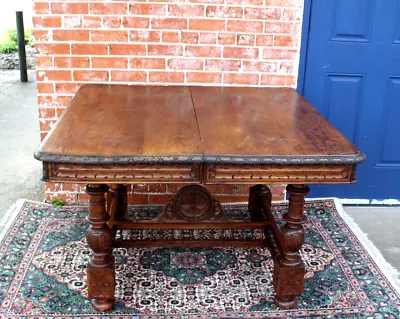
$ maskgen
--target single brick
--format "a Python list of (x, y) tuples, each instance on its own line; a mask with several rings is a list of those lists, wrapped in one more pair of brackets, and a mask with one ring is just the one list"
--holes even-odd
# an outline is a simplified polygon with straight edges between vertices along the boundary
[(51, 12), (54, 14), (88, 14), (89, 12), (89, 7), (88, 2), (74, 3), (63, 2), (61, 3), (52, 3), (51, 6)]
[(174, 195), (164, 194), (150, 194), (149, 196), (148, 194), (149, 204), (164, 204), (166, 203), (175, 197)]
[(122, 30), (124, 31), (118, 30), (95, 30), (91, 31), (91, 41), (98, 42), (127, 42), (128, 40), (128, 31)]
[(128, 203), (131, 204), (148, 204), (148, 195), (144, 194), (129, 194), (127, 195)]
[(52, 30), (34, 30), (33, 34), (34, 32), (35, 43), (44, 42), (48, 42), (52, 40)]
[(298, 33), (300, 28), (300, 24), (298, 23), (284, 22), (273, 21), (275, 22), (267, 21), (265, 23), (265, 33), (289, 34), (293, 35)]
[(150, 19), (146, 17), (133, 17), (127, 16), (129, 17), (124, 16), (122, 20), (122, 24), (124, 28), (133, 28), (148, 29), (150, 24)]
[(255, 37), (257, 37), (253, 34), (238, 34), (237, 37), (237, 44), (240, 45), (253, 46), (255, 43)]
[(89, 68), (90, 66), (90, 58), (88, 57), (57, 57), (57, 55), (54, 59), (54, 65), (55, 67), (64, 68)]
[(245, 18), (250, 19), (259, 19), (276, 20), (280, 20), (281, 16), (281, 9), (279, 8), (262, 8), (257, 7), (253, 8), (246, 8), (244, 11)]
[(130, 41), (133, 42), (160, 42), (160, 37), (161, 33), (158, 31), (137, 30), (132, 30), (129, 32), (130, 36)]
[(89, 31), (87, 30), (54, 30), (53, 33), (53, 40), (56, 41), (89, 41)]
[(114, 29), (117, 28), (121, 28), (122, 24), (122, 17), (120, 16), (103, 16), (103, 27), (106, 28)]
[(175, 18), (165, 18), (153, 17), (151, 23), (152, 30), (153, 29), (161, 29), (180, 30), (187, 29), (187, 19)]
[(124, 57), (93, 57), (92, 60), (92, 68), (98, 68), (109, 69), (113, 68), (120, 69), (126, 69), (128, 66), (128, 58)]
[(230, 60), (224, 59), (218, 60), (214, 60), (210, 59), (212, 60), (206, 60), (205, 63), (205, 70), (220, 71), (238, 71), (240, 68), (241, 64), (240, 60)]
[(47, 107), (43, 108), (39, 107), (38, 112), (39, 110), (39, 118), (46, 118), (50, 119), (52, 118), (56, 118), (56, 112), (55, 108), (51, 108)]
[(137, 193), (166, 193), (166, 184), (134, 184), (136, 185), (131, 185), (132, 191), (132, 192)]
[(236, 35), (233, 33), (218, 33), (218, 37), (217, 40), (218, 44), (231, 45), (235, 44), (236, 42)]
[(227, 25), (227, 30), (233, 32), (245, 32), (250, 33), (255, 32), (253, 33), (258, 33), (263, 31), (263, 22), (259, 21), (238, 20), (228, 20)]
[(49, 2), (34, 2), (33, 13), (34, 15), (41, 14), (46, 14), (50, 13), (50, 6)]
[(128, 7), (127, 3), (110, 3), (104, 2), (106, 3), (91, 2), (90, 5), (90, 13), (93, 14), (106, 15), (104, 14), (111, 15), (120, 15), (127, 14), (128, 12)]
[(85, 16), (83, 17), (82, 26), (85, 28), (101, 28), (102, 26), (102, 17), (98, 16)]
[(167, 32), (162, 32), (162, 42), (175, 43), (179, 43), (180, 41), (180, 36), (179, 32), (171, 31), (165, 31)]
[(187, 75), (187, 82), (190, 83), (221, 83), (222, 81), (222, 73), (218, 72), (188, 72)]
[(111, 81), (124, 82), (145, 82), (147, 78), (147, 76), (146, 72), (142, 71), (111, 71)]
[(289, 9), (285, 8), (283, 11), (282, 16), (282, 20), (291, 21), (296, 21), (300, 22), (302, 18), (302, 10), (296, 9)]
[(189, 57), (221, 57), (222, 50), (221, 47), (213, 46), (186, 46), (185, 51), (185, 55)]
[(83, 23), (82, 21), (82, 17), (80, 16), (66, 16), (64, 17), (63, 18), (63, 27), (66, 28), (71, 28), (73, 29), (82, 28)]
[(71, 81), (72, 77), (71, 76), (71, 71), (69, 70), (44, 70), (38, 72), (36, 78), (39, 81), (46, 81), (44, 82), (53, 81)]
[(39, 44), (35, 44), (35, 49), (38, 55), (39, 54), (47, 55), (62, 54), (70, 54), (70, 44), (64, 43), (56, 43), (58, 44), (52, 43), (37, 43)]
[(234, 58), (249, 59), (253, 59), (257, 58), (259, 53), (258, 48), (244, 47), (224, 47), (223, 57), (228, 58)]
[(197, 5), (177, 4), (171, 4), (169, 5), (168, 6), (168, 13), (170, 16), (187, 17), (193, 17), (204, 16), (205, 8), (203, 5)]
[(182, 32), (181, 35), (181, 42), (184, 43), (194, 44), (198, 44), (199, 40), (199, 33), (197, 32)]
[(51, 68), (53, 66), (52, 61), (52, 57), (46, 56), (37, 56), (35, 57), (36, 67), (37, 69), (44, 68)]
[(90, 70), (78, 70), (73, 72), (74, 80), (75, 81), (107, 81), (109, 80), (109, 76), (108, 71)]
[(189, 28), (190, 30), (194, 30), (205, 31), (203, 30), (210, 31), (224, 31), (225, 29), (225, 20), (221, 20), (201, 19), (190, 19), (189, 22)]
[(183, 83), (184, 81), (184, 73), (182, 72), (170, 72), (172, 71), (166, 72), (154, 72), (150, 71), (149, 74), (149, 78), (150, 82), (155, 82), (168, 83), (168, 82)]
[(277, 63), (275, 62), (254, 61), (253, 61), (243, 61), (242, 64), (242, 70), (245, 71), (251, 71), (260, 72), (273, 73), (277, 72)]
[(165, 59), (163, 58), (132, 58), (130, 61), (130, 68), (135, 69), (165, 69), (166, 65)]
[(55, 83), (55, 93), (60, 94), (76, 94), (76, 93), (83, 84), (81, 83)]
[(115, 43), (117, 44), (110, 44), (110, 55), (145, 55), (146, 51), (146, 48), (144, 44), (121, 44)]
[(129, 13), (135, 15), (165, 15), (166, 13), (166, 5), (162, 4), (158, 4), (140, 3), (131, 3), (133, 4), (129, 4)]
[(282, 73), (290, 74), (293, 73), (294, 67), (294, 66), (293, 62), (281, 62), (279, 68), (279, 72)]
[(168, 62), (168, 68), (176, 70), (202, 70), (203, 68), (203, 60), (197, 59), (169, 59)]
[(271, 46), (273, 45), (274, 37), (273, 35), (257, 35), (256, 38), (256, 45), (259, 46)]
[(62, 20), (60, 16), (34, 16), (33, 19), (33, 26), (36, 28), (54, 28), (61, 27), (62, 25)]
[(208, 6), (206, 12), (206, 16), (209, 17), (231, 18), (241, 18), (243, 15), (243, 10), (241, 7), (221, 6)]
[(148, 47), (148, 55), (152, 55), (163, 56), (161, 55), (170, 56), (178, 56), (182, 55), (183, 49), (184, 48), (180, 45), (163, 45), (149, 44)]
[(199, 42), (202, 44), (216, 44), (217, 42), (217, 33), (211, 33), (201, 32)]
[(264, 85), (283, 86), (293, 86), (295, 83), (295, 77), (290, 75), (271, 75), (263, 74), (261, 78), (261, 84)]
[(274, 42), (274, 46), (282, 46), (297, 47), (299, 43), (299, 38), (294, 36), (284, 35), (275, 35)]
[(298, 51), (296, 50), (285, 49), (273, 48), (265, 48), (263, 52), (263, 58), (266, 59), (288, 60), (293, 60), (297, 57)]
[(224, 78), (223, 80), (224, 84), (238, 84), (245, 85), (243, 84), (250, 85), (255, 85), (259, 83), (259, 78), (258, 74), (235, 73), (226, 73), (224, 74)]
[(37, 91), (42, 94), (50, 93), (54, 93), (54, 87), (52, 83), (37, 83)]
[(87, 55), (106, 55), (108, 52), (108, 44), (92, 44), (94, 43), (87, 44), (75, 43), (77, 44), (72, 44), (71, 48), (72, 54)]

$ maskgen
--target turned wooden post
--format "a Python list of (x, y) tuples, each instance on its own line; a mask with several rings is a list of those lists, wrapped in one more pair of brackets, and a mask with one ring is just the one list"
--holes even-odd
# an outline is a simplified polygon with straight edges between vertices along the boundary
[(272, 196), (270, 189), (265, 185), (258, 184), (251, 187), (250, 188), (249, 196), (248, 209), (251, 219), (252, 222), (257, 222), (266, 220), (265, 219), (265, 218), (262, 214), (263, 200), (266, 196), (270, 207), (271, 204)]
[(303, 212), (305, 196), (309, 193), (309, 188), (305, 185), (289, 185), (285, 188), (290, 195), (288, 211), (283, 217), (286, 223), (281, 232), (283, 240), (282, 250), (274, 262), (274, 285), (276, 293), (275, 301), (278, 306), (286, 309), (296, 307), (297, 304), (296, 297), (301, 295), (303, 291), (305, 268), (299, 252), (304, 242), (305, 237), (305, 233), (303, 225), (306, 219)]
[(88, 219), (90, 225), (86, 234), (87, 242), (91, 250), (91, 253), (87, 268), (88, 295), (94, 308), (103, 311), (111, 309), (115, 303), (115, 270), (114, 257), (112, 253), (113, 248), (112, 237), (112, 232), (107, 224), (109, 217), (106, 210), (105, 201), (105, 194), (109, 189), (107, 185), (90, 184), (85, 187), (85, 191), (89, 196), (90, 207)]
[(110, 216), (110, 219), (118, 221), (124, 221), (129, 219), (127, 205), (128, 201), (127, 196), (127, 186), (122, 184), (111, 184), (109, 190), (107, 194), (107, 210)]

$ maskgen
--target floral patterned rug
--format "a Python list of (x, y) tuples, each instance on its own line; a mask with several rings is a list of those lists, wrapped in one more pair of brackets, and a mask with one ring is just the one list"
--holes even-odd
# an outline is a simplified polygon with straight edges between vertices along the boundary
[[(272, 262), (268, 249), (214, 248), (161, 248), (115, 249), (117, 284), (116, 288), (117, 304), (112, 312), (100, 313), (93, 310), (87, 298), (86, 268), (89, 252), (85, 239), (87, 206), (73, 206), (54, 208), (46, 204), (25, 201), (3, 230), (0, 246), (0, 318), (78, 318), (82, 319), (111, 318), (320, 318), (400, 318), (400, 296), (391, 282), (390, 274), (385, 275), (382, 270), (386, 265), (377, 265), (353, 231), (344, 221), (334, 200), (309, 200), (306, 205), (308, 220), (306, 224), (306, 241), (301, 253), (306, 265), (306, 276), (304, 293), (295, 310), (281, 310), (273, 304)], [(131, 211), (134, 216), (157, 214), (161, 210), (160, 206), (145, 207), (136, 205)], [(229, 205), (224, 208), (231, 216), (246, 215), (246, 205)], [(274, 203), (273, 212), (279, 219), (287, 208), (286, 203)], [(240, 236), (234, 231), (226, 231), (219, 235), (227, 240)], [(154, 234), (145, 232), (133, 235), (151, 239)], [(181, 238), (185, 233), (173, 232), (170, 236)]]

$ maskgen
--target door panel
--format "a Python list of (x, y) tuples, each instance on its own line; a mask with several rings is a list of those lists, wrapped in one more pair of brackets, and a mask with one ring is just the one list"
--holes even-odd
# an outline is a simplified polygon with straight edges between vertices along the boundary
[[(332, 27), (332, 35), (331, 40), (340, 42), (344, 41), (355, 42), (370, 42), (374, 8), (373, 9), (374, 0), (335, 0), (337, 1), (332, 1), (333, 8), (332, 9), (333, 14), (332, 16), (333, 20)], [(357, 12), (357, 18), (354, 17), (355, 12)], [(361, 1), (364, 3), (360, 6)]]
[(380, 125), (381, 136), (379, 140), (379, 144), (378, 151), (380, 155), (376, 165), (382, 166), (386, 164), (400, 164), (400, 152), (398, 151), (400, 148), (399, 127), (400, 123), (400, 78), (392, 77), (389, 82), (389, 86), (384, 105), (384, 110)]
[[(340, 130), (348, 139), (354, 143), (357, 135), (357, 125), (353, 124), (358, 122), (359, 111), (362, 103), (362, 94), (364, 82), (364, 75), (340, 74), (327, 74), (324, 96), (323, 97), (323, 108), (322, 113), (331, 123), (338, 123), (336, 128)], [(346, 113), (347, 117), (343, 119), (342, 113)]]
[(334, 125), (367, 156), (366, 162), (359, 165), (357, 174), (359, 182), (353, 185), (314, 187), (311, 196), (338, 196), (344, 198), (384, 199), (391, 198), (400, 199), (400, 192), (396, 184), (400, 179), (400, 140), (399, 136), (400, 110), (400, 0), (312, 0), (311, 15), (303, 95)]

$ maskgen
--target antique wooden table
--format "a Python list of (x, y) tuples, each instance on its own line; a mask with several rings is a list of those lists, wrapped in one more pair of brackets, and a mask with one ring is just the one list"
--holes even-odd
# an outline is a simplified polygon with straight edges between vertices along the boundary
[[(92, 253), (87, 267), (88, 293), (94, 308), (101, 310), (111, 309), (115, 302), (115, 273), (113, 247), (176, 246), (269, 246), (274, 260), (273, 278), (277, 305), (284, 308), (296, 307), (296, 296), (302, 295), (305, 269), (299, 252), (305, 237), (303, 226), (305, 219), (303, 212), (304, 197), (310, 191), (306, 184), (335, 184), (355, 182), (355, 166), (364, 160), (364, 156), (293, 89), (280, 88), (159, 87), (152, 86), (86, 85), (81, 88), (60, 120), (35, 153), (35, 158), (43, 162), (43, 181), (85, 183), (90, 200), (89, 225), (86, 238)], [(122, 229), (263, 229), (266, 235), (263, 241), (222, 241), (212, 240), (166, 241), (122, 240), (115, 237), (116, 231)], [(165, 207), (161, 216), (148, 220), (129, 220), (127, 212), (127, 183), (187, 183)], [(249, 184), (249, 206), (250, 221), (239, 221), (226, 216), (221, 206), (202, 185), (210, 184)], [(288, 184), (287, 191), (290, 195), (288, 212), (284, 215), (285, 225), (282, 229), (278, 227), (270, 210), (271, 194), (266, 184)]]

